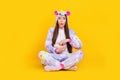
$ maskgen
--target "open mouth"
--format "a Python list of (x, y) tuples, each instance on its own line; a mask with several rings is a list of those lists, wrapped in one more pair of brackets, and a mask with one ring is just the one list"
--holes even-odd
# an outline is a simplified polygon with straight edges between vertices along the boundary
[(63, 23), (60, 23), (60, 25), (63, 25)]

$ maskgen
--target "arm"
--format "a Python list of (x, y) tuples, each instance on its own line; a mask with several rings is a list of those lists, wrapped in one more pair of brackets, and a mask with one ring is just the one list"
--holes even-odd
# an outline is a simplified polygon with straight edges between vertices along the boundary
[(82, 47), (82, 42), (81, 41), (75, 33), (75, 32), (71, 30), (70, 33), (70, 38), (68, 42), (69, 42), (71, 46), (77, 49), (81, 49)]
[(48, 52), (52, 53), (56, 53), (56, 48), (52, 46), (52, 38), (53, 32), (51, 27), (48, 32), (47, 37), (45, 43), (45, 47), (48, 51)]

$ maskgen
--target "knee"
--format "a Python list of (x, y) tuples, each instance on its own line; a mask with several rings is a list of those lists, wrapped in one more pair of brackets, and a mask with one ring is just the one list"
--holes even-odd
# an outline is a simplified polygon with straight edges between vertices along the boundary
[(82, 56), (84, 56), (84, 52), (81, 50), (79, 50), (79, 54)]
[(41, 58), (42, 56), (45, 52), (46, 51), (39, 51), (38, 54), (38, 58)]
[(41, 56), (41, 51), (39, 51), (38, 54), (38, 58), (41, 58), (42, 54)]
[(84, 52), (82, 50), (78, 50), (77, 55), (76, 56), (80, 59), (82, 59), (84, 56)]

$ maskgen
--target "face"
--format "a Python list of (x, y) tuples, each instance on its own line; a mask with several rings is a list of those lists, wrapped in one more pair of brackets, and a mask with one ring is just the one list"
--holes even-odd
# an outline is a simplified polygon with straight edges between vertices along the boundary
[(66, 21), (66, 17), (62, 15), (58, 15), (58, 24), (60, 28), (64, 28)]

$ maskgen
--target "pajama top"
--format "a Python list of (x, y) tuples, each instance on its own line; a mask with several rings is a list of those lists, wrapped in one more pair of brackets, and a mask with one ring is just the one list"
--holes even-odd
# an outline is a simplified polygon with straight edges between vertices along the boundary
[[(45, 43), (45, 47), (48, 51), (53, 57), (54, 58), (60, 61), (69, 57), (70, 55), (70, 54), (67, 48), (62, 52), (58, 54), (55, 52), (56, 47), (52, 46), (52, 40), (54, 29), (55, 28), (51, 27), (48, 32), (48, 33)], [(82, 47), (82, 42), (81, 41), (72, 29), (69, 28), (70, 42), (69, 42), (72, 47), (79, 49)], [(57, 37), (56, 41), (54, 45), (59, 43), (61, 41), (65, 39), (66, 39), (66, 37), (64, 31), (64, 27), (63, 29), (59, 28), (58, 36)], [(65, 45), (66, 47), (68, 46), (66, 45)]]

